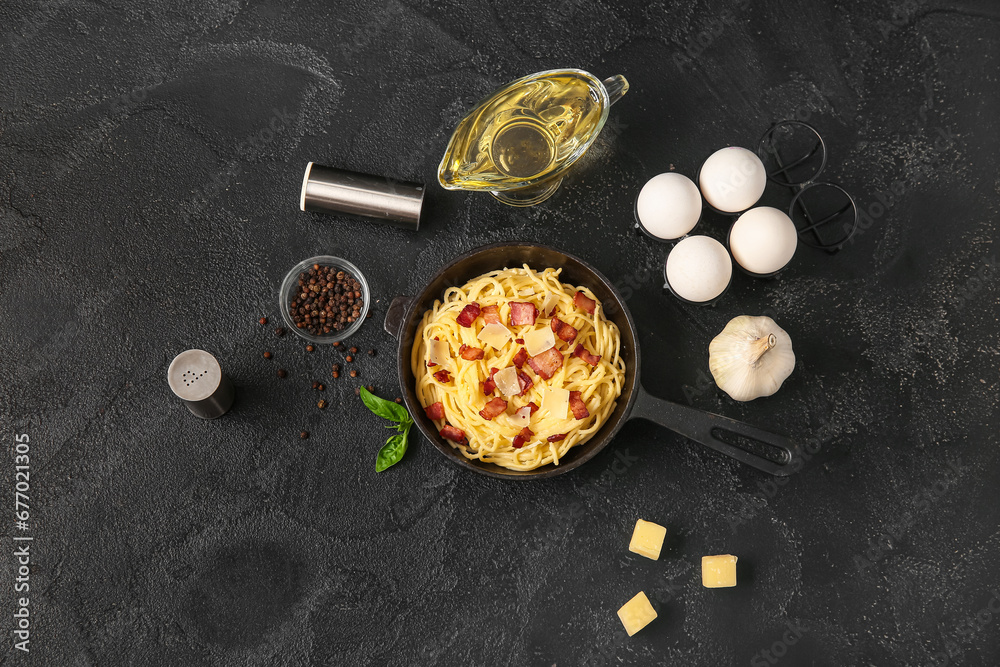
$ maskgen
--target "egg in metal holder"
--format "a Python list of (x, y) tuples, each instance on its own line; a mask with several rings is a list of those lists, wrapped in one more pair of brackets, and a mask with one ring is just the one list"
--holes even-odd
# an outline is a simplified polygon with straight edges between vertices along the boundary
[(696, 181), (707, 206), (718, 213), (725, 215), (737, 215), (753, 207), (763, 194), (768, 176), (762, 161), (756, 153), (741, 147), (730, 146), (715, 151), (703, 162), (697, 174)]
[(701, 306), (714, 306), (728, 290), (732, 282), (733, 262), (727, 249), (716, 239), (702, 235), (691, 235), (680, 240), (668, 253), (664, 266), (664, 287), (683, 303)]
[(786, 267), (794, 255), (798, 241), (798, 231), (790, 217), (778, 209), (767, 206), (759, 206), (751, 209), (742, 214), (731, 226), (728, 236), (728, 245), (735, 263), (740, 270), (753, 277), (760, 278), (774, 277)]
[(702, 198), (699, 189), (690, 178), (677, 172), (666, 172), (657, 175), (648, 180), (639, 193), (634, 207), (635, 227), (648, 237), (658, 242), (669, 242), (684, 237), (694, 229), (702, 219)]

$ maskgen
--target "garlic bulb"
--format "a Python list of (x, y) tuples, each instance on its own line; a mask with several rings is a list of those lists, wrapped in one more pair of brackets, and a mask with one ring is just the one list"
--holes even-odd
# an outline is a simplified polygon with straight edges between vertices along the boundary
[(739, 316), (731, 320), (720, 334), (713, 339), (709, 347), (709, 366), (717, 385), (731, 397), (739, 401), (748, 401), (775, 393), (794, 368), (795, 358), (790, 338), (770, 317)]

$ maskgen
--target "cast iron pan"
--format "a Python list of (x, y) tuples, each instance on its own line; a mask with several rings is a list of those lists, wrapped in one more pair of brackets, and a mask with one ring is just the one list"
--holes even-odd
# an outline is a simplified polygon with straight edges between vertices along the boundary
[[(796, 449), (789, 439), (737, 421), (651, 396), (639, 384), (640, 354), (634, 321), (621, 297), (608, 279), (579, 258), (547, 246), (516, 243), (483, 246), (459, 257), (438, 272), (418, 296), (394, 298), (385, 319), (385, 329), (398, 339), (398, 375), (406, 406), (423, 435), (447, 457), (462, 467), (494, 477), (523, 479), (550, 477), (573, 470), (593, 457), (609, 443), (628, 418), (642, 418), (652, 421), (724, 454), (772, 475), (783, 476), (790, 474)], [(467, 459), (442, 438), (416, 398), (415, 379), (410, 366), (411, 350), (418, 324), (423, 314), (451, 286), (459, 286), (471, 279), (493, 270), (519, 267), (525, 263), (537, 270), (562, 267), (561, 280), (566, 283), (589, 287), (602, 303), (607, 317), (616, 323), (621, 333), (621, 354), (626, 366), (625, 383), (616, 407), (600, 430), (588, 441), (570, 449), (557, 466), (549, 464), (530, 471), (514, 471), (489, 463)]]

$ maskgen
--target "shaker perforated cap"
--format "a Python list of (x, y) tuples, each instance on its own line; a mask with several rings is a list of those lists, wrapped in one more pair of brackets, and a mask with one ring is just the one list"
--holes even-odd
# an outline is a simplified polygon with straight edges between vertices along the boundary
[(400, 227), (414, 231), (418, 231), (422, 211), (425, 188), (423, 184), (403, 182), (388, 178), (346, 171), (309, 162), (305, 170), (300, 195), (300, 210), (314, 212), (336, 212), (381, 219)]
[(168, 383), (172, 391), (183, 400), (190, 411), (197, 416), (204, 419), (213, 419), (221, 416), (229, 410), (233, 403), (235, 395), (234, 389), (229, 379), (222, 371), (221, 367), (215, 357), (206, 351), (198, 349), (191, 349), (181, 353), (174, 358), (168, 369)]

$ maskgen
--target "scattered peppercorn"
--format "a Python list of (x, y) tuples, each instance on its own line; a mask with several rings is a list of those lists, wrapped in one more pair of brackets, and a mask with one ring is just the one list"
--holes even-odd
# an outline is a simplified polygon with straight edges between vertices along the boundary
[(322, 399), (318, 401), (317, 406), (317, 407), (321, 409), (325, 409), (327, 405), (327, 401), (326, 401)]
[(268, 321), (266, 317), (262, 317), (258, 319), (260, 325), (266, 325)]
[(304, 430), (300, 432), (300, 438), (304, 440), (309, 438), (309, 432)]
[(300, 273), (297, 285), (289, 306), (289, 314), (296, 327), (314, 335), (326, 335), (343, 330), (359, 319), (363, 303), (360, 282), (349, 274), (329, 266), (314, 264), (311, 268)]
[(316, 349), (315, 348), (312, 344), (306, 346), (306, 351), (311, 353), (312, 352)]
[(399, 404), (402, 403), (402, 398), (398, 397), (394, 399), (395, 403)]
[(358, 348), (353, 346), (350, 349), (349, 347), (349, 352), (352, 354), (357, 354), (358, 350)]
[(275, 329), (275, 334), (277, 337), (281, 337), (285, 335), (286, 331), (287, 330), (283, 327), (279, 327)]
[(356, 369), (352, 369), (349, 374), (350, 374), (351, 377), (354, 378), (358, 376), (358, 372)]
[(360, 395), (360, 387), (356, 387), (355, 390), (354, 389), (356, 395)]
[(353, 362), (353, 356), (351, 355), (347, 355), (345, 358), (345, 360), (349, 363)]
[(368, 355), (372, 357), (373, 357), (377, 354), (376, 353), (375, 349), (369, 349), (368, 351)]
[(366, 315), (366, 319), (369, 318), (370, 318), (374, 315), (373, 314), (372, 312), (368, 312)]
[(332, 373), (332, 377), (335, 379), (339, 378), (340, 374), (338, 371), (333, 371)]
[(332, 366), (332, 370), (336, 372), (341, 370), (341, 366), (338, 364), (333, 364)]
[(335, 347), (339, 347), (343, 344), (339, 341), (338, 341), (331, 344)]
[(263, 353), (263, 357), (266, 359), (270, 359), (272, 358), (272, 354), (270, 351), (266, 351)]
[(373, 385), (368, 385), (366, 388), (369, 392), (374, 393), (375, 390)]
[(321, 391), (325, 391), (325, 385), (321, 383), (317, 386), (317, 390), (323, 392)]
[(312, 383), (312, 389), (318, 389), (319, 383), (318, 381), (314, 380)]
[(278, 377), (283, 379), (287, 377), (287, 371), (282, 368), (277, 370), (277, 375)]

